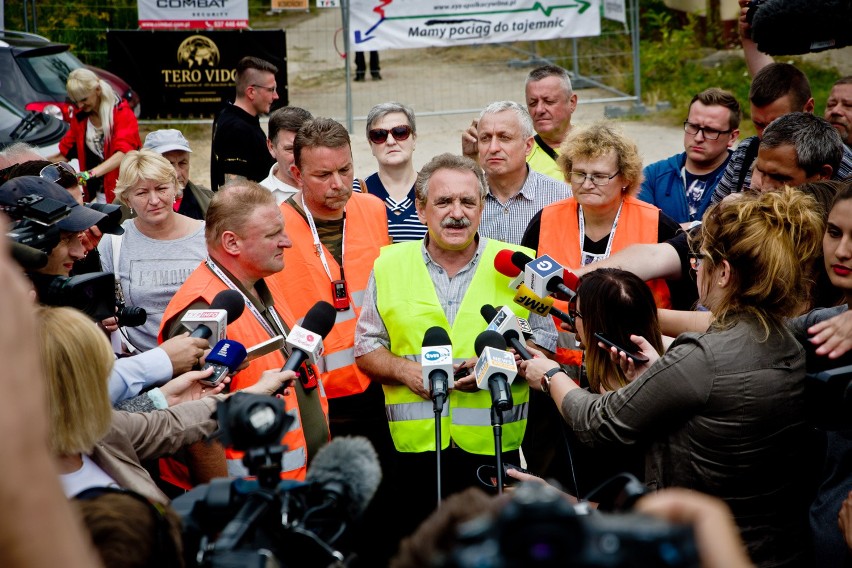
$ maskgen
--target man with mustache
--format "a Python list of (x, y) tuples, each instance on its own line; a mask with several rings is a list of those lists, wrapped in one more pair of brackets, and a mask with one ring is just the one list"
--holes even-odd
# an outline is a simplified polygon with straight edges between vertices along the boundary
[(834, 84), (828, 98), (824, 117), (837, 129), (847, 148), (852, 148), (852, 74), (837, 80)]
[[(474, 342), (487, 325), (480, 314), (482, 305), (509, 306), (517, 316), (530, 318), (535, 343), (549, 350), (555, 349), (556, 331), (552, 319), (533, 316), (513, 302), (514, 291), (508, 287), (509, 279), (494, 269), (495, 255), (505, 248), (534, 256), (533, 250), (484, 237), (478, 231), (487, 192), (484, 176), (475, 162), (462, 156), (441, 153), (422, 168), (416, 182), (416, 207), (419, 218), (429, 229), (424, 240), (400, 243), (384, 248), (375, 263), (356, 331), (355, 354), (359, 369), (383, 389), (385, 408), (395, 449), (392, 456), (396, 481), (391, 488), (394, 524), (387, 539), (410, 533), (435, 507), (435, 442), (434, 415), (429, 389), (424, 387), (419, 357), (425, 332), (435, 325), (447, 330), (451, 339), (456, 374), (475, 365)], [(488, 392), (478, 390), (473, 374), (456, 379), (442, 414), (442, 486), (445, 496), (476, 485), (479, 465), (494, 465), (494, 445), (490, 415), (491, 398)], [(526, 427), (529, 389), (516, 381), (512, 386), (514, 407), (504, 413), (502, 446), (505, 462), (518, 464), (520, 446)]]

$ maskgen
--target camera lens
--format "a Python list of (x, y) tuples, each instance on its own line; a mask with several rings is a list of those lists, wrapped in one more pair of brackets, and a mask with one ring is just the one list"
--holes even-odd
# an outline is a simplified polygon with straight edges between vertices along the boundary
[(135, 327), (143, 325), (147, 319), (147, 313), (142, 307), (120, 306), (117, 312), (118, 325), (125, 327)]

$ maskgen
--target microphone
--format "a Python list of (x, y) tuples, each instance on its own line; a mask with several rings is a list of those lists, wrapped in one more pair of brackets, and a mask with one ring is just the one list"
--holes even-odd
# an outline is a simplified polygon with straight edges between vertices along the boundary
[(493, 330), (486, 330), (477, 336), (475, 343), (475, 351), (479, 358), (474, 369), (477, 387), (481, 390), (489, 390), (492, 398), (492, 406), (497, 410), (503, 411), (511, 409), (513, 404), (511, 391), (509, 387), (517, 374), (517, 369), (513, 355), (506, 350), (506, 342), (501, 334)]
[(213, 374), (209, 377), (200, 381), (204, 385), (215, 387), (230, 373), (234, 371), (246, 359), (247, 351), (245, 347), (240, 343), (236, 341), (227, 339), (223, 339), (218, 342), (206, 358), (205, 363), (201, 370), (214, 369)]
[(523, 283), (518, 290), (514, 297), (514, 302), (528, 310), (542, 316), (551, 315), (564, 322), (569, 324), (573, 327), (575, 324), (574, 319), (568, 314), (553, 306), (554, 299), (550, 297), (541, 297), (535, 294)]
[(509, 285), (509, 289), (517, 289), (519, 285), (523, 282), (523, 277), (521, 269), (517, 268), (513, 262), (512, 257), (515, 251), (508, 249), (503, 249), (496, 254), (494, 261), (495, 269), (502, 274), (512, 279)]
[(843, 47), (852, 44), (852, 30), (848, 24), (852, 19), (852, 5), (846, 0), (766, 0), (752, 3), (751, 36), (760, 51), (770, 55), (792, 55)]
[(525, 276), (524, 283), (538, 296), (544, 297), (550, 294), (563, 294), (568, 302), (576, 296), (575, 291), (567, 286), (563, 280), (563, 274), (571, 274), (571, 281), (576, 288), (577, 276), (566, 270), (550, 256), (546, 255), (533, 259), (521, 252), (517, 252), (512, 255), (512, 262), (519, 268), (523, 268)]
[(527, 350), (522, 341), (523, 335), (523, 330), (518, 319), (509, 307), (502, 306), (499, 311), (489, 303), (481, 307), (480, 312), (483, 317), (488, 323), (487, 330), (492, 330), (496, 331), (502, 335), (507, 343), (517, 352), (522, 359), (527, 360), (532, 359), (532, 355)]
[(311, 364), (316, 364), (318, 359), (323, 355), (322, 339), (326, 337), (333, 327), (335, 322), (336, 314), (335, 308), (329, 303), (321, 300), (314, 304), (306, 314), (301, 326), (294, 326), (286, 339), (286, 344), (291, 348), (291, 354), (281, 371), (297, 371), (306, 360)]
[(426, 331), (422, 344), (421, 357), (422, 374), (424, 389), (428, 390), (432, 399), (435, 403), (436, 410), (441, 412), (448, 395), (448, 390), (453, 387), (453, 368), (452, 345), (447, 331), (439, 326), (433, 326)]
[(241, 316), (245, 308), (245, 302), (242, 295), (235, 290), (228, 290), (220, 291), (213, 299), (209, 308), (193, 310), (188, 310), (181, 320), (182, 325), (191, 330), (190, 337), (210, 340), (211, 346), (216, 342), (226, 338), (226, 323), (232, 323)]
[(345, 513), (347, 520), (352, 520), (361, 516), (375, 494), (382, 477), (382, 473), (377, 453), (367, 438), (359, 436), (353, 437), (337, 437), (319, 450), (311, 462), (305, 481), (324, 496), (328, 504)]

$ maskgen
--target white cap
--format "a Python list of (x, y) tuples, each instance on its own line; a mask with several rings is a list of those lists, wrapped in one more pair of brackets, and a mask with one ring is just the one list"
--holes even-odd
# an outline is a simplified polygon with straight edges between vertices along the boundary
[(182, 132), (176, 129), (161, 129), (149, 133), (146, 137), (142, 148), (153, 150), (158, 153), (163, 154), (170, 151), (178, 150), (188, 152), (192, 152), (187, 141)]

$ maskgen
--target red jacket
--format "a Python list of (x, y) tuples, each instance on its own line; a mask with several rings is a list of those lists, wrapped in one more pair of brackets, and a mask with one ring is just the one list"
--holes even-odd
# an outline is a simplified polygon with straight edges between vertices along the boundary
[[(114, 107), (113, 116), (113, 135), (104, 141), (104, 161), (118, 152), (127, 152), (140, 149), (142, 145), (139, 133), (137, 119), (126, 101), (122, 100)], [(81, 113), (74, 116), (71, 121), (71, 126), (59, 144), (60, 153), (68, 159), (78, 158), (80, 171), (84, 171), (93, 167), (98, 164), (86, 165), (85, 154), (85, 139), (89, 113)], [(104, 188), (107, 202), (111, 203), (114, 199), (114, 190), (116, 185), (119, 167), (104, 175)]]

